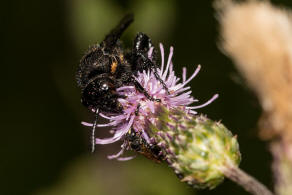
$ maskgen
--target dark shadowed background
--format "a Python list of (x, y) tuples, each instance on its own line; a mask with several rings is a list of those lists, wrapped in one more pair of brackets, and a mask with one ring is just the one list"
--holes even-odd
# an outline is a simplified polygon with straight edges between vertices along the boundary
[[(203, 102), (218, 92), (221, 97), (207, 107), (198, 111), (215, 120), (221, 120), (238, 138), (243, 158), (240, 167), (271, 188), (273, 183), (270, 168), (270, 155), (266, 144), (257, 138), (257, 124), (261, 111), (255, 96), (248, 88), (229, 59), (224, 56), (217, 47), (218, 39), (218, 27), (211, 1), (148, 0), (150, 1), (78, 0), (18, 1), (5, 1), (1, 3), (1, 43), (1, 115), (0, 162), (0, 195), (24, 195), (28, 194), (39, 195), (105, 195), (109, 194), (124, 195), (192, 195), (217, 195), (248, 194), (235, 184), (227, 180), (213, 191), (205, 190), (197, 191), (180, 182), (171, 169), (164, 165), (156, 164), (142, 157), (126, 162), (119, 162), (107, 159), (106, 155), (116, 152), (119, 148), (119, 144), (98, 146), (95, 154), (90, 154), (90, 128), (81, 127), (80, 121), (92, 121), (94, 117), (80, 104), (80, 90), (76, 87), (75, 74), (79, 60), (88, 46), (102, 40), (105, 35), (119, 20), (126, 13), (131, 12), (135, 13), (135, 22), (126, 32), (123, 37), (126, 46), (130, 47), (136, 33), (140, 31), (147, 33), (152, 39), (156, 47), (162, 41), (167, 52), (170, 46), (174, 46), (174, 65), (179, 76), (183, 66), (187, 66), (189, 75), (198, 63), (202, 65), (201, 73), (191, 83), (194, 96)], [(273, 3), (292, 7), (291, 0), (279, 0)], [(102, 137), (110, 136), (105, 129), (98, 129), (97, 136)]]

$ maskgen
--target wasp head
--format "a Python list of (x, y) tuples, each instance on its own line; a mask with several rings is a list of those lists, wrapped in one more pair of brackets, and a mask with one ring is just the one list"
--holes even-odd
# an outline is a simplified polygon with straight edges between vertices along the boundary
[(108, 78), (104, 77), (100, 77), (102, 78), (96, 78), (92, 80), (87, 84), (82, 93), (82, 97), (81, 100), (82, 104), (92, 110), (100, 109), (100, 111), (112, 113), (121, 113), (123, 112), (123, 108), (119, 102), (118, 100), (119, 96), (116, 92), (116, 89), (114, 84), (113, 81)]

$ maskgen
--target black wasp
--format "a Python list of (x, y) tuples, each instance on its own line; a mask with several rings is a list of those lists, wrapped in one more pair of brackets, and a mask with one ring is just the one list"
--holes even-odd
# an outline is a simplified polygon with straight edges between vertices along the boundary
[(152, 101), (160, 101), (159, 99), (155, 99), (149, 95), (145, 89), (133, 77), (137, 75), (138, 71), (151, 70), (154, 74), (157, 80), (161, 81), (161, 83), (167, 92), (168, 90), (165, 84), (157, 73), (157, 66), (155, 59), (151, 61), (148, 57), (148, 51), (153, 45), (150, 38), (145, 33), (138, 33), (134, 41), (133, 48), (128, 52), (124, 52), (120, 40), (119, 40), (122, 34), (133, 21), (133, 14), (128, 14), (120, 22), (105, 38), (98, 46), (98, 44), (91, 46), (82, 58), (78, 69), (76, 77), (78, 85), (81, 88), (82, 94), (81, 100), (82, 104), (95, 113), (96, 119), (93, 126), (92, 137), (92, 151), (94, 151), (94, 134), (97, 123), (97, 120), (99, 112), (108, 113), (123, 113), (123, 109), (117, 98), (125, 98), (116, 93), (116, 89), (122, 86), (129, 85), (134, 85), (137, 90), (145, 95), (145, 97)]
[(128, 145), (128, 149), (134, 150), (136, 152), (143, 155), (147, 158), (159, 163), (164, 160), (164, 157), (161, 151), (161, 149), (157, 144), (153, 144), (147, 143), (147, 141), (138, 133), (134, 132), (133, 128), (131, 131), (126, 134), (126, 138)]

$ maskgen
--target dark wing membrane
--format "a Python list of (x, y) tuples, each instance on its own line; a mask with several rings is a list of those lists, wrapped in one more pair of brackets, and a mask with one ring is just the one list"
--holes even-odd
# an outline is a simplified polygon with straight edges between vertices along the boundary
[(127, 15), (123, 17), (117, 26), (106, 36), (104, 40), (101, 44), (101, 46), (105, 48), (105, 50), (110, 51), (114, 48), (117, 42), (120, 38), (122, 34), (127, 28), (134, 20), (134, 18), (133, 14), (127, 14)]

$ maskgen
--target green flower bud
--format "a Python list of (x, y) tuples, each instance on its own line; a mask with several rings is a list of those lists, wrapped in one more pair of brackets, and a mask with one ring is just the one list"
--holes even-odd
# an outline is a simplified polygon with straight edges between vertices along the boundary
[(239, 165), (241, 157), (237, 140), (225, 126), (219, 122), (215, 122), (202, 115), (192, 115), (187, 113), (182, 109), (169, 110), (162, 106), (160, 111), (155, 114), (158, 114), (156, 121), (149, 124), (148, 128), (153, 132), (153, 137), (155, 137), (158, 144), (161, 148), (168, 163), (183, 182), (186, 182), (196, 188), (207, 188), (212, 189), (214, 188), (223, 181), (224, 177), (222, 170), (227, 166), (231, 165), (236, 167)]

